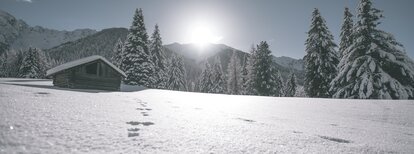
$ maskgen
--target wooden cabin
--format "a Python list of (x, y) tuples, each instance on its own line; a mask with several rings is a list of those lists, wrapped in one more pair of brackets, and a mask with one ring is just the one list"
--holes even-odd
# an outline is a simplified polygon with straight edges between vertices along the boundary
[(122, 78), (126, 77), (126, 74), (103, 57), (95, 55), (63, 64), (49, 70), (47, 72), (46, 77), (53, 77), (53, 85), (59, 87), (81, 89), (88, 89), (111, 90), (120, 90), (120, 86)]

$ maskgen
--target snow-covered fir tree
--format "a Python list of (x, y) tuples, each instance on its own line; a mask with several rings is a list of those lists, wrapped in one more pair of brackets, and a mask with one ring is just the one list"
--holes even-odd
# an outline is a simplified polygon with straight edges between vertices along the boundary
[(331, 93), (329, 92), (330, 84), (332, 80), (336, 75), (337, 71), (338, 59), (337, 53), (335, 50), (336, 45), (333, 41), (333, 37), (331, 33), (328, 28), (324, 19), (320, 14), (319, 9), (314, 9), (312, 16), (311, 24), (310, 29), (308, 32), (308, 37), (305, 44), (306, 46), (306, 54), (304, 58), (305, 68), (305, 80), (304, 84), (306, 93), (310, 97), (320, 97), (324, 98), (331, 97)]
[(209, 93), (213, 87), (214, 85), (212, 79), (213, 78), (212, 69), (210, 64), (208, 60), (205, 60), (205, 65), (203, 71), (202, 71), (198, 80), (198, 90), (201, 92), (205, 93)]
[(288, 80), (285, 87), (285, 97), (294, 97), (297, 90), (297, 88), (296, 75), (293, 73), (291, 73), (288, 78)]
[(152, 57), (152, 61), (154, 64), (154, 82), (156, 83), (153, 83), (155, 88), (161, 88), (161, 89), (165, 88), (166, 80), (168, 78), (166, 74), (166, 60), (167, 60), (165, 56), (164, 49), (162, 45), (162, 39), (161, 37), (159, 28), (157, 24), (155, 26), (154, 32), (152, 33), (151, 40), (150, 49)]
[(257, 44), (257, 48), (253, 57), (254, 57), (253, 64), (251, 69), (251, 73), (252, 87), (256, 93), (257, 95), (264, 96), (273, 96), (274, 92), (272, 84), (274, 78), (272, 76), (273, 71), (272, 68), (273, 61), (272, 60), (271, 51), (269, 50), (269, 46), (266, 41), (262, 41), (258, 46)]
[(211, 80), (213, 84), (213, 86), (210, 91), (209, 93), (223, 93), (227, 92), (227, 86), (225, 76), (223, 72), (223, 71), (220, 58), (219, 56), (216, 56), (214, 60), (214, 62), (212, 66), (212, 78)]
[(242, 74), (241, 72), (242, 68), (240, 64), (240, 60), (238, 56), (236, 51), (233, 51), (233, 52), (232, 56), (228, 65), (228, 69), (227, 90), (228, 94), (233, 94), (237, 95), (241, 94), (242, 90)]
[(19, 73), (19, 77), (26, 78), (44, 78), (45, 76), (45, 68), (46, 64), (44, 60), (44, 57), (42, 57), (42, 54), (40, 50), (36, 48), (29, 48), (24, 57), (20, 66)]
[(248, 56), (243, 56), (243, 59), (241, 69), (241, 94), (245, 95), (248, 94), (248, 81), (249, 77), (248, 64)]
[(124, 79), (124, 83), (131, 85), (140, 85), (148, 87), (152, 87), (154, 67), (151, 59), (151, 55), (149, 49), (148, 41), (148, 37), (144, 23), (143, 13), (141, 9), (136, 9), (132, 24), (129, 30), (129, 33), (125, 42), (124, 47), (122, 62), (121, 67), (122, 65), (122, 70), (126, 73), (127, 77)]
[(20, 77), (19, 75), (20, 71), (20, 67), (25, 56), (25, 53), (21, 50), (17, 50), (15, 51), (11, 50), (6, 53), (7, 54), (6, 69), (8, 78), (9, 77)]
[(7, 66), (8, 68), (7, 63), (7, 54), (6, 52), (0, 55), (0, 77), (6, 77), (8, 76), (8, 72), (7, 68), (8, 70)]
[(408, 57), (400, 43), (398, 43), (392, 35), (379, 29), (378, 26), (380, 24), (379, 20), (382, 16), (380, 10), (373, 8), (371, 0), (360, 0), (357, 11), (357, 21), (352, 34), (354, 41), (347, 50), (347, 54), (342, 59), (339, 66), (344, 66), (340, 68), (339, 73), (333, 81), (331, 89), (334, 93), (333, 97), (338, 98), (380, 99), (414, 99), (414, 65), (413, 60)]
[(119, 38), (116, 43), (113, 50), (113, 54), (111, 58), (112, 63), (116, 66), (116, 67), (121, 68), (122, 59), (123, 53), (123, 46), (124, 44), (120, 38)]
[(182, 57), (175, 54), (172, 55), (172, 56), (170, 65), (168, 69), (168, 76), (169, 74), (167, 81), (166, 88), (171, 90), (186, 91), (188, 90), (187, 86), (186, 77), (186, 71), (184, 67), (184, 66), (183, 58)]
[(283, 80), (279, 71), (272, 65), (271, 67), (271, 71), (269, 72), (272, 72), (271, 77), (271, 81), (270, 79), (269, 85), (271, 88), (271, 92), (270, 96), (283, 97), (285, 93), (284, 94), (284, 89)]
[(343, 55), (346, 54), (345, 52), (348, 47), (352, 44), (352, 37), (353, 21), (352, 16), (353, 18), (353, 16), (349, 10), (349, 8), (345, 8), (344, 15), (344, 20), (341, 27), (340, 39), (339, 50), (339, 59), (342, 59)]
[(247, 60), (246, 68), (248, 72), (247, 71), (247, 75), (245, 78), (246, 81), (243, 84), (243, 94), (248, 95), (256, 95), (257, 93), (256, 89), (252, 86), (254, 86), (254, 82), (256, 79), (256, 74), (257, 76), (256, 69), (254, 69), (254, 65), (256, 62), (256, 58), (257, 50), (253, 44), (251, 47), (249, 56)]

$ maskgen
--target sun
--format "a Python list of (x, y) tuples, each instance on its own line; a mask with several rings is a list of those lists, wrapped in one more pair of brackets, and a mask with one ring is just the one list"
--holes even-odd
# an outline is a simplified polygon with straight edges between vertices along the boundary
[(219, 42), (222, 38), (221, 36), (216, 35), (214, 30), (211, 25), (205, 24), (200, 24), (200, 23), (195, 25), (191, 28), (190, 35), (190, 43), (193, 43), (202, 48), (208, 44), (214, 43), (215, 44)]

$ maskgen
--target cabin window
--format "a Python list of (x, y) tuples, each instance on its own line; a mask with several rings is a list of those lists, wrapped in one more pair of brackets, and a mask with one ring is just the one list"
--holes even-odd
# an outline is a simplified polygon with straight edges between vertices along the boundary
[(98, 63), (91, 63), (93, 64), (86, 65), (85, 70), (86, 68), (86, 73), (88, 74), (97, 75), (97, 73)]

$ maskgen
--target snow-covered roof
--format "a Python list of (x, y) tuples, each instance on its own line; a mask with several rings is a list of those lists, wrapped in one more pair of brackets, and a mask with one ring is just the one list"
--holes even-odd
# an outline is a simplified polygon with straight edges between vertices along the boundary
[(98, 55), (95, 55), (88, 57), (73, 61), (63, 64), (48, 70), (46, 74), (46, 76), (50, 76), (67, 69), (71, 68), (87, 63), (98, 60), (101, 60), (107, 64), (123, 76), (126, 77), (126, 74), (121, 70), (115, 66), (110, 62), (103, 57)]

